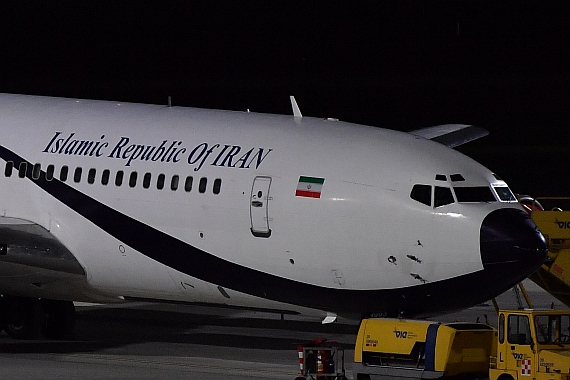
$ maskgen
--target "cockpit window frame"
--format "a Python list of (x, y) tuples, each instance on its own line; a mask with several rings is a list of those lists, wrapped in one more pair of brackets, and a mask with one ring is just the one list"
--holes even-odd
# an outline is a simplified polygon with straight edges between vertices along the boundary
[[(506, 184), (492, 184), (491, 187), (496, 197), (499, 202), (508, 203), (517, 203), (518, 201), (515, 195), (514, 194)], [(505, 197), (505, 191), (501, 192), (497, 189), (506, 189), (510, 195), (511, 196)]]
[(457, 202), (460, 203), (486, 203), (497, 202), (497, 198), (495, 194), (490, 185), (485, 186), (453, 186), (453, 188)]

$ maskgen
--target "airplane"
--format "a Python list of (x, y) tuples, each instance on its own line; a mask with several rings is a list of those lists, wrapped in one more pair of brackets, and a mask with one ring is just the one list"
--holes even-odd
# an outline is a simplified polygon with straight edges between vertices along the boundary
[(293, 116), (10, 94), (0, 94), (0, 205), (0, 314), (4, 330), (14, 338), (31, 338), (41, 333), (57, 339), (72, 330), (75, 318), (73, 301), (116, 303), (138, 300), (219, 306), (318, 316), (327, 324), (340, 316), (429, 316), (466, 308), (497, 296), (534, 272), (546, 258), (546, 241), (503, 180), (487, 168), (452, 148), (488, 134), (483, 128), (452, 123), (405, 133), (326, 118), (304, 117), (292, 97)]

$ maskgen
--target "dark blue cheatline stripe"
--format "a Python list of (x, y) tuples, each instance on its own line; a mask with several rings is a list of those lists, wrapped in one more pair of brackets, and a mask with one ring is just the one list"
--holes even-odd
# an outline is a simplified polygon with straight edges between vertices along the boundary
[[(336, 304), (341, 304), (340, 293), (346, 293), (341, 298), (350, 298), (350, 294), (359, 291), (337, 290), (303, 283), (259, 271), (232, 263), (210, 254), (111, 208), (64, 183), (56, 179), (47, 181), (43, 170), (37, 180), (32, 179), (31, 174), (32, 164), (4, 147), (0, 145), (0, 157), (7, 161), (13, 161), (16, 171), (22, 162), (26, 162), (28, 166), (26, 177), (52, 196), (84, 217), (112, 236), (145, 255), (165, 265), (196, 278), (237, 291), (264, 298), (308, 307), (328, 309)], [(373, 296), (374, 291), (363, 291), (369, 293)]]
[(426, 335), (425, 350), (425, 371), (435, 371), (435, 362), (436, 346), (437, 334), (440, 324), (430, 324), (427, 331)]
[[(28, 165), (26, 176), (30, 181), (110, 235), (150, 258), (174, 269), (204, 281), (247, 294), (285, 303), (341, 313), (382, 313), (388, 316), (404, 315), (410, 317), (417, 315), (436, 314), (465, 308), (485, 301), (510, 288), (521, 280), (518, 276), (505, 281), (505, 268), (499, 264), (481, 271), (442, 281), (407, 287), (383, 290), (356, 290), (328, 288), (295, 281), (249, 268), (224, 260), (177, 239), (146, 224), (130, 217), (100, 202), (56, 179), (47, 181), (43, 170), (37, 180), (31, 179), (32, 164), (7, 148), (0, 146), (0, 159), (14, 162), (15, 172), (23, 161)], [(527, 267), (515, 268), (510, 266), (508, 270), (517, 273), (526, 273)], [(250, 234), (246, 227), (244, 237)]]

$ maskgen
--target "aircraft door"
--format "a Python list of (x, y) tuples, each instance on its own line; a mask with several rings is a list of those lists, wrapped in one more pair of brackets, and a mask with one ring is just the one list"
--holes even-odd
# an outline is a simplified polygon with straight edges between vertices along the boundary
[(271, 234), (271, 230), (269, 226), (268, 203), (271, 199), (269, 192), (272, 179), (271, 177), (262, 176), (258, 176), (254, 178), (250, 199), (250, 207), (251, 231), (254, 236), (268, 238)]

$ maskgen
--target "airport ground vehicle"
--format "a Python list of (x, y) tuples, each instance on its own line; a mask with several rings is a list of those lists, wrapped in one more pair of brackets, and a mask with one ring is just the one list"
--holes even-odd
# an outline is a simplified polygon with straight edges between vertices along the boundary
[(560, 379), (567, 380), (570, 376), (570, 311), (566, 310), (500, 310), (498, 318), (498, 330), (483, 324), (459, 323), (442, 324), (425, 321), (419, 321), (396, 319), (364, 319), (361, 324), (355, 347), (355, 362), (353, 366), (354, 378), (358, 380), (387, 379), (430, 379), (447, 378), (505, 380), (532, 379)]
[[(570, 308), (570, 211), (562, 211), (559, 206), (570, 203), (570, 198), (538, 198), (530, 203), (526, 207), (535, 223), (539, 228), (543, 234), (548, 244), (548, 256), (545, 262), (536, 272), (529, 276), (530, 279), (562, 302)], [(555, 207), (547, 207), (546, 210), (540, 210), (542, 206), (536, 208), (537, 200), (541, 200), (539, 204), (546, 204), (558, 205)]]

